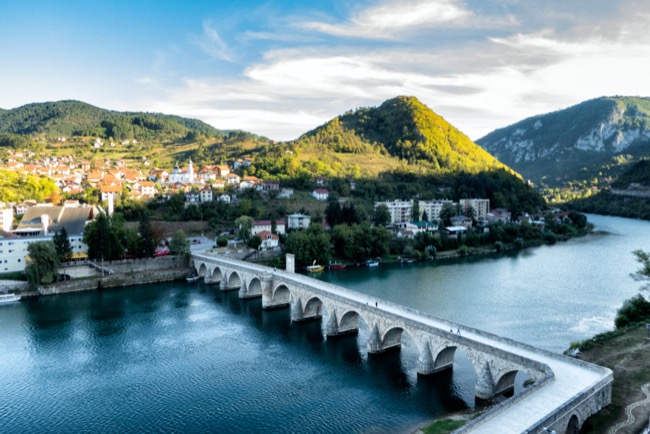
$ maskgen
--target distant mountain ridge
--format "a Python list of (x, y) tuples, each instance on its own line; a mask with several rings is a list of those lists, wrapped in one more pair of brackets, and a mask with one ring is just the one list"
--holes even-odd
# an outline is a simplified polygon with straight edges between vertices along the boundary
[(311, 147), (323, 152), (346, 154), (379, 154), (396, 159), (404, 164), (420, 166), (434, 173), (446, 173), (463, 172), (476, 173), (489, 170), (502, 169), (511, 170), (473, 142), (468, 137), (414, 97), (410, 96), (400, 96), (386, 101), (377, 107), (363, 108), (348, 112), (305, 134), (296, 141), (304, 149)]
[(184, 134), (190, 131), (199, 132), (215, 136), (221, 136), (225, 133), (199, 120), (184, 118), (179, 116), (156, 113), (134, 112), (122, 112), (103, 109), (80, 101), (66, 100), (62, 101), (29, 104), (9, 110), (0, 109), (0, 133), (9, 134), (32, 135), (42, 134), (50, 137), (80, 135), (95, 135), (103, 137), (111, 136), (116, 139), (131, 138), (138, 133), (142, 133), (148, 130), (166, 133)]
[(587, 176), (591, 176), (617, 156), (631, 156), (633, 160), (650, 155), (650, 97), (603, 97), (589, 100), (563, 110), (528, 118), (507, 127), (495, 130), (476, 142), (502, 162), (520, 173), (525, 177), (538, 182), (542, 180), (551, 181), (557, 178), (579, 179), (581, 171)]

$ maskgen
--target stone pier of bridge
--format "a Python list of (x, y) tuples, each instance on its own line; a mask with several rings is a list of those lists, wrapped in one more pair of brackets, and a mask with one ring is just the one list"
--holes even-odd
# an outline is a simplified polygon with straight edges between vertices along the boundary
[[(548, 384), (556, 384), (558, 372), (573, 371), (574, 379), (588, 378), (601, 380), (590, 395), (589, 387), (574, 396), (567, 392), (579, 388), (576, 384), (562, 388), (562, 392), (553, 397), (561, 408), (581, 397), (575, 409), (560, 417), (557, 409), (547, 407), (552, 400), (540, 400), (539, 418), (514, 417), (514, 426), (524, 427), (494, 431), (504, 433), (513, 432), (541, 433), (550, 427), (559, 433), (570, 432), (569, 423), (581, 426), (586, 418), (611, 401), (611, 371), (591, 365), (576, 369), (575, 364), (560, 355), (549, 356), (548, 352), (453, 323), (401, 306), (299, 274), (210, 254), (193, 254), (191, 264), (206, 283), (217, 284), (221, 290), (237, 290), (241, 299), (261, 297), (263, 309), (289, 308), (292, 322), (324, 320), (326, 337), (331, 338), (357, 333), (362, 322), (368, 327), (369, 335), (366, 347), (369, 355), (400, 349), (403, 335), (407, 334), (418, 349), (417, 372), (421, 375), (430, 375), (453, 368), (455, 356), (458, 351), (466, 355), (476, 372), (475, 394), (478, 399), (490, 400), (514, 390), (515, 378), (522, 372), (534, 386), (498, 405), (498, 410), (488, 412), (458, 432), (489, 432), (498, 415), (509, 414), (510, 408), (529, 395), (539, 398), (542, 394), (533, 392), (557, 389)], [(531, 396), (526, 402), (535, 401)]]

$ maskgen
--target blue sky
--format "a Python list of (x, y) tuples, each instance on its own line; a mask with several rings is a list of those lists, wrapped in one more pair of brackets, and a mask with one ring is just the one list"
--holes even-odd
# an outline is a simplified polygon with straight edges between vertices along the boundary
[(107, 109), (160, 112), (198, 118), (222, 129), (242, 129), (280, 140), (291, 139), (352, 108), (376, 105), (397, 95), (414, 95), (473, 139), (529, 116), (564, 108), (588, 99), (608, 95), (650, 95), (650, 0), (627, 1), (579, 0), (465, 0), (267, 1), (83, 0), (1, 0), (0, 5), (0, 108), (8, 109), (32, 102), (78, 99)]

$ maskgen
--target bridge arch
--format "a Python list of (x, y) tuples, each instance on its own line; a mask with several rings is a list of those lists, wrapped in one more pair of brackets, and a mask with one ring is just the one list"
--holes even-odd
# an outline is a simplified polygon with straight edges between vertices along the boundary
[(200, 264), (197, 270), (197, 274), (202, 277), (206, 276), (209, 272), (207, 267), (205, 263), (200, 263)]
[(497, 381), (495, 387), (495, 394), (500, 394), (509, 392), (514, 391), (515, 381), (517, 374), (521, 371), (517, 370), (512, 370), (503, 374)]
[(228, 277), (226, 283), (228, 289), (233, 289), (240, 288), (242, 285), (242, 280), (238, 273), (236, 271), (232, 271)]
[(262, 290), (263, 288), (262, 283), (259, 278), (255, 277), (253, 277), (247, 286), (247, 294), (249, 297), (262, 295)]
[(324, 306), (322, 301), (318, 296), (314, 296), (307, 300), (308, 301), (304, 304), (303, 313), (303, 319), (316, 318), (321, 318), (323, 311)]
[(291, 300), (291, 292), (289, 288), (284, 284), (279, 284), (274, 290), (272, 296), (272, 300), (276, 303), (283, 303), (288, 304)]
[(217, 265), (212, 271), (212, 282), (220, 282), (223, 278), (222, 272), (220, 268)]
[(452, 346), (446, 346), (439, 351), (435, 357), (433, 367), (432, 373), (439, 372), (443, 370), (452, 368), (453, 366), (455, 354), (458, 347), (454, 345)]
[(358, 312), (354, 310), (345, 310), (339, 320), (338, 328), (339, 334), (352, 333), (358, 332), (359, 326), (359, 320), (362, 319)]
[(580, 429), (581, 425), (579, 418), (577, 414), (573, 414), (569, 419), (565, 433), (568, 434), (579, 434)]

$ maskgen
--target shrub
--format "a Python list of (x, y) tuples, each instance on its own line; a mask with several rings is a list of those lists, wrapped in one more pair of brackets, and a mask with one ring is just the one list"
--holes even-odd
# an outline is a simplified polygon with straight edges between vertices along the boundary
[(634, 323), (642, 322), (650, 320), (650, 304), (640, 293), (638, 295), (625, 301), (622, 306), (617, 312), (615, 323), (616, 328), (619, 329)]
[(217, 239), (217, 246), (222, 247), (223, 247), (227, 246), (228, 242), (228, 240), (226, 237), (222, 236)]

